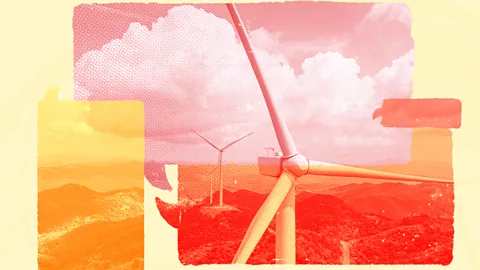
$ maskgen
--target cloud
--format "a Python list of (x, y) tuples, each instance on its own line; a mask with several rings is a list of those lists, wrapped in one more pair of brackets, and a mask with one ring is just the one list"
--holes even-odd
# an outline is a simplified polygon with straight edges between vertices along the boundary
[(412, 82), (412, 78), (414, 61), (414, 51), (410, 50), (404, 55), (398, 59), (394, 60), (391, 66), (386, 67), (382, 69), (375, 75), (376, 85), (376, 90), (379, 95), (381, 99), (388, 98), (406, 98), (411, 96), (413, 88)]
[(370, 11), (364, 18), (364, 23), (387, 23), (393, 21), (397, 21), (402, 23), (411, 28), (411, 23), (412, 19), (411, 15), (410, 10), (407, 4), (403, 3), (375, 3)]
[(124, 138), (144, 138), (144, 107), (142, 103), (137, 101), (125, 101), (121, 102), (115, 101), (97, 101), (95, 102), (89, 102), (89, 106), (87, 111), (85, 111), (86, 124), (97, 131), (105, 134), (118, 136)]
[(39, 129), (54, 133), (89, 134), (95, 132), (86, 122), (87, 113), (90, 109), (90, 103), (80, 103), (72, 101), (64, 101), (52, 100), (47, 98), (42, 101), (39, 110), (39, 114), (43, 120), (39, 122)]
[[(152, 27), (151, 31), (145, 26), (136, 23), (132, 23), (121, 39), (114, 40), (107, 44), (99, 51), (89, 51), (75, 65), (75, 94), (77, 99), (140, 99), (146, 104), (146, 135), (152, 137), (169, 136), (189, 132), (192, 128), (201, 131), (210, 129), (222, 124), (246, 121), (250, 115), (243, 113), (248, 111), (248, 104), (255, 104), (261, 97), (259, 90), (242, 46), (237, 42), (233, 27), (225, 20), (191, 6), (179, 6), (171, 9), (165, 18), (160, 18)], [(268, 81), (275, 81), (277, 91), (283, 88), (289, 81), (294, 79), (289, 66), (265, 51), (259, 51), (258, 55)]]
[(279, 32), (273, 33), (262, 27), (249, 32), (249, 38), (254, 41), (253, 47), (254, 46), (258, 51), (258, 49), (271, 51), (272, 50), (278, 49), (279, 38), (281, 37), (282, 33)]
[(342, 40), (338, 40), (334, 38), (329, 39), (321, 38), (316, 40), (288, 41), (284, 41), (282, 44), (282, 51), (287, 55), (295, 56), (300, 55), (309, 54), (309, 55), (317, 53), (320, 51), (342, 52), (342, 51), (346, 45), (346, 42)]
[[(121, 100), (125, 99), (142, 100), (145, 105), (145, 135), (157, 145), (188, 144), (203, 142), (191, 133), (191, 129), (202, 132), (220, 145), (244, 132), (255, 131), (256, 137), (249, 140), (262, 147), (271, 143), (272, 128), (263, 98), (243, 48), (237, 39), (233, 27), (228, 21), (191, 6), (178, 6), (171, 9), (166, 17), (159, 18), (150, 31), (146, 26), (133, 22), (121, 39), (111, 41), (100, 50), (87, 52), (75, 65), (75, 94), (77, 99)], [(380, 119), (372, 120), (372, 112), (380, 106), (384, 98), (399, 97), (409, 98), (411, 94), (411, 74), (413, 62), (413, 50), (372, 76), (360, 76), (360, 67), (356, 60), (335, 52), (318, 53), (304, 60), (298, 76), (278, 49), (278, 33), (270, 33), (265, 28), (249, 32), (268, 85), (300, 148), (311, 152), (312, 143), (327, 147), (363, 147), (402, 145), (405, 139), (404, 133), (380, 126)], [(403, 18), (387, 8), (384, 13)], [(379, 15), (369, 15), (372, 19)]]
[(399, 58), (414, 47), (414, 41), (411, 35), (411, 17), (409, 9), (406, 4), (398, 3), (375, 3), (367, 13), (356, 25), (353, 31), (345, 34), (344, 36), (339, 38), (345, 44), (337, 51), (348, 57), (355, 57), (362, 68), (361, 74), (373, 76), (381, 69), (390, 64), (392, 60)]
[(340, 53), (321, 53), (305, 60), (302, 66), (302, 74), (297, 77), (295, 88), (287, 94), (281, 106), (284, 111), (289, 110), (286, 114), (290, 126), (294, 127), (293, 132), (298, 133), (300, 146), (306, 148), (315, 140), (314, 144), (327, 148), (332, 146), (361, 148), (377, 146), (391, 146), (400, 145), (406, 139), (404, 130), (387, 129), (382, 127), (379, 119), (372, 121), (372, 114), (380, 105), (385, 98), (409, 98), (412, 92), (413, 50), (395, 61), (390, 66), (383, 69), (373, 77), (367, 76), (359, 76), (360, 68), (355, 59), (343, 57)]

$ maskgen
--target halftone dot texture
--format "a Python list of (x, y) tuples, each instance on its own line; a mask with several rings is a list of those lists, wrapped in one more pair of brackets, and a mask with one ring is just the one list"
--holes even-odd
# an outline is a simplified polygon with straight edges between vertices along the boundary
[[(110, 4), (106, 5), (83, 5), (76, 7), (74, 21), (75, 47), (75, 99), (104, 100), (142, 100), (145, 104), (145, 159), (155, 167), (153, 160), (160, 163), (216, 163), (215, 153), (198, 144), (202, 141), (192, 133), (192, 129), (202, 133), (218, 145), (225, 144), (233, 138), (254, 130), (255, 135), (241, 147), (232, 148), (224, 157), (238, 163), (239, 156), (254, 164), (255, 158), (252, 152), (262, 152), (264, 147), (272, 142), (276, 147), (276, 140), (262, 96), (247, 58), (231, 22), (226, 6), (222, 4), (211, 5)], [(408, 7), (402, 4), (373, 9), (371, 4), (321, 3), (238, 4), (240, 13), (245, 15), (244, 20), (268, 84), (295, 138), (299, 151), (313, 159), (335, 161), (344, 163), (389, 161), (395, 163), (408, 163), (410, 156), (411, 130), (384, 129), (378, 120), (372, 121), (372, 114), (385, 98), (409, 98), (412, 92), (413, 44), (410, 34), (410, 25), (403, 19), (409, 14)], [(301, 15), (290, 18), (297, 28), (291, 29), (278, 18), (292, 12), (306, 15), (304, 24), (297, 20)], [(312, 42), (301, 42), (301, 38), (321, 31), (324, 41), (308, 47)], [(171, 189), (163, 176), (158, 176), (153, 184), (163, 189)], [(262, 26), (275, 19), (284, 29), (271, 23), (267, 29)], [(314, 151), (312, 143), (325, 151)], [(335, 40), (350, 35), (341, 42)], [(314, 19), (322, 17), (324, 21), (319, 22)], [(392, 39), (395, 45), (387, 46)], [(340, 14), (349, 14), (348, 18)]]
[[(109, 29), (88, 45), (89, 31), (77, 31), (83, 40), (76, 39), (75, 92), (77, 98), (94, 99), (140, 99), (146, 103), (146, 160), (146, 177), (158, 187), (168, 189), (162, 163), (179, 163), (179, 210), (157, 201), (162, 216), (178, 225), (180, 261), (185, 264), (229, 263), (254, 214), (265, 198), (255, 198), (254, 192), (271, 192), (275, 179), (258, 176), (258, 169), (253, 165), (223, 165), (226, 204), (239, 206), (248, 218), (226, 219), (214, 209), (183, 211), (194, 200), (208, 200), (211, 168), (200, 164), (217, 162), (215, 152), (190, 130), (200, 132), (214, 144), (220, 147), (252, 130), (255, 135), (225, 153), (225, 157), (238, 161), (247, 156), (252, 164), (252, 150), (271, 144), (278, 149), (265, 103), (245, 53), (233, 28), (225, 5), (206, 5), (192, 6), (113, 4), (78, 7), (78, 14), (86, 16), (83, 20), (77, 16), (77, 28), (90, 24), (87, 14), (93, 10), (116, 18), (122, 29), (117, 29), (109, 23), (94, 29), (97, 34), (102, 26)], [(288, 3), (284, 4), (238, 5), (268, 85), (294, 137), (299, 151), (312, 159), (344, 163), (359, 161), (368, 164), (378, 162), (403, 164), (402, 171), (419, 173), (415, 165), (410, 164), (410, 149), (419, 159), (418, 149), (412, 146), (411, 130), (388, 129), (381, 126), (379, 119), (372, 120), (374, 112), (387, 98), (410, 98), (412, 93), (413, 41), (410, 35), (410, 12), (405, 4)], [(324, 214), (333, 209), (342, 210), (342, 218), (359, 218), (359, 214), (345, 209), (342, 200), (314, 196), (299, 208), (298, 263), (339, 263), (340, 243), (326, 237), (309, 237), (320, 228), (314, 227), (328, 222), (308, 211), (320, 205)], [(248, 261), (252, 263), (273, 263), (273, 237), (269, 220), (260, 218), (261, 229), (251, 234), (260, 241), (258, 246), (250, 248), (254, 255)], [(313, 252), (304, 249), (313, 238), (326, 247)], [(446, 247), (447, 261), (451, 240), (449, 226), (451, 222), (447, 219)], [(443, 176), (451, 172), (451, 160), (443, 156), (448, 164), (444, 170), (435, 172)], [(214, 201), (218, 202), (218, 181), (214, 182)], [(205, 217), (209, 214), (219, 216), (216, 223)], [(382, 257), (377, 263), (399, 261)], [(427, 145), (417, 135), (416, 144)], [(338, 246), (330, 255), (322, 252)], [(271, 202), (280, 202), (274, 192)], [(442, 154), (450, 149), (439, 147)], [(370, 262), (368, 256), (358, 261)], [(341, 234), (338, 228), (330, 234)], [(222, 238), (222, 244), (215, 242), (216, 238)], [(378, 226), (365, 222), (364, 226)], [(450, 200), (446, 214), (452, 205)], [(270, 208), (267, 216), (273, 215)]]

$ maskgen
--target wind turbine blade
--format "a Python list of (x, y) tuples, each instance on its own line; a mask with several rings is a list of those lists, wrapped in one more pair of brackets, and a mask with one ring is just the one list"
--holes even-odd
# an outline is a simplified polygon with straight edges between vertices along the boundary
[(250, 133), (232, 142), (228, 144), (220, 150), (224, 150), (236, 143), (245, 138), (251, 135), (252, 134), (254, 133), (252, 132), (250, 132)]
[(267, 106), (274, 128), (278, 142), (284, 157), (288, 158), (297, 154), (297, 150), (291, 135), (286, 124), (280, 115), (276, 106), (272, 98), (268, 88), (249, 40), (245, 29), (234, 4), (232, 3), (227, 3), (228, 9), (241, 40), (261, 90)]
[(204, 137), (198, 133), (193, 130), (191, 131), (193, 132), (200, 137), (206, 142), (219, 151), (221, 151), (220, 149)]
[(288, 172), (283, 172), (276, 184), (256, 214), (247, 231), (233, 260), (232, 264), (245, 264), (271, 222), (295, 181), (295, 176)]
[(311, 175), (328, 176), (350, 177), (363, 178), (369, 178), (386, 180), (399, 181), (423, 182), (446, 183), (453, 183), (453, 180), (434, 178), (393, 173), (360, 168), (356, 167), (339, 165), (335, 164), (326, 163), (315, 161), (309, 161), (309, 166), (307, 174)]

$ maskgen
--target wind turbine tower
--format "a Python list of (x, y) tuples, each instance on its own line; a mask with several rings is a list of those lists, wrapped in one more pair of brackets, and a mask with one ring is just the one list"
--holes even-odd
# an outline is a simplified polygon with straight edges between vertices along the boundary
[[(233, 3), (226, 3), (227, 7), (240, 38), (261, 90), (270, 116), (281, 152), (277, 155), (258, 158), (260, 174), (277, 178), (277, 182), (256, 214), (248, 228), (233, 260), (232, 264), (242, 264), (246, 263), (272, 220), (276, 219), (276, 264), (296, 264), (295, 217), (295, 188), (296, 180), (306, 175), (365, 178), (370, 179), (379, 179), (397, 181), (430, 182), (452, 184), (453, 180), (398, 174), (340, 165), (311, 160), (299, 153), (288, 128), (273, 98), (262, 73), (255, 54), (237, 10)], [(322, 206), (317, 206), (320, 212)]]
[(217, 168), (216, 166), (212, 171), (211, 169), (209, 176), (210, 174), (210, 205), (214, 204), (213, 203), (213, 174)]
[(220, 187), (219, 206), (223, 206), (223, 183), (222, 166), (223, 152), (228, 148), (243, 139), (254, 133), (252, 132), (251, 132), (244, 136), (238, 139), (231, 142), (222, 148), (220, 148), (215, 145), (204, 137), (198, 133), (196, 131), (192, 130), (193, 132), (218, 151), (219, 152), (218, 159), (219, 168)]

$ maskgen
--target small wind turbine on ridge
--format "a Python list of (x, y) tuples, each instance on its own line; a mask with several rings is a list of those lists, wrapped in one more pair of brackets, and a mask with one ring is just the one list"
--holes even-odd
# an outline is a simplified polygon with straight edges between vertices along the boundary
[[(246, 32), (234, 3), (227, 3), (227, 7), (245, 50), (265, 100), (281, 151), (281, 155), (275, 156), (258, 158), (260, 174), (276, 177), (277, 181), (275, 185), (251, 222), (232, 262), (234, 264), (245, 264), (272, 220), (276, 215), (276, 264), (296, 264), (295, 227), (295, 181), (302, 176), (309, 175), (351, 177), (400, 181), (453, 183), (453, 180), (440, 179), (391, 173), (333, 164), (309, 160), (298, 152), (295, 144), (286, 124), (281, 116), (264, 79)], [(321, 206), (317, 207), (321, 210)]]
[(210, 174), (210, 205), (214, 204), (213, 203), (213, 174), (217, 168), (216, 166), (214, 169), (210, 171), (209, 176)]
[[(219, 167), (218, 165), (220, 179), (219, 202), (219, 206), (223, 206), (223, 182), (222, 167), (222, 163), (223, 153), (226, 149), (245, 138), (254, 133), (252, 132), (251, 132), (244, 136), (231, 142), (222, 148), (220, 148), (215, 145), (204, 137), (195, 131), (193, 129), (192, 131), (210, 145), (214, 148), (219, 151), (218, 161)], [(211, 197), (212, 199), (212, 195), (211, 193)]]

